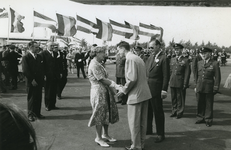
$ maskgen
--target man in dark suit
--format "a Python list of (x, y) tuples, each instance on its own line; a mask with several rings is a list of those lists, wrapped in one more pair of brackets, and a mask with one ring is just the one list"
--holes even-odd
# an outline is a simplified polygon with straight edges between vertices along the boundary
[(4, 76), (4, 71), (5, 69), (3, 65), (2, 57), (4, 50), (5, 52), (6, 46), (3, 46), (1, 51), (0, 52), (0, 88), (2, 93), (6, 93), (7, 91), (4, 81), (2, 77), (3, 74)]
[(188, 58), (187, 57), (183, 57), (182, 52), (182, 51), (184, 47), (180, 44), (174, 44), (174, 46), (173, 46), (175, 51), (176, 57), (172, 58), (170, 62), (170, 86), (171, 90), (172, 110), (172, 115), (171, 113), (170, 117), (175, 117), (178, 119), (182, 117), (183, 115), (184, 110), (185, 106), (185, 101), (186, 89), (188, 88), (189, 80), (190, 75), (191, 71)]
[(28, 44), (28, 48), (29, 48), (28, 52), (24, 57), (23, 55), (22, 64), (23, 74), (25, 75), (26, 79), (27, 90), (28, 96), (27, 94), (28, 106), (28, 117), (29, 121), (35, 121), (36, 118), (43, 119), (41, 118), (45, 118), (41, 113), (42, 92), (42, 88), (44, 83), (44, 65), (43, 61), (42, 56), (38, 54), (39, 50), (39, 44), (36, 42), (33, 41)]
[(84, 59), (85, 59), (83, 54), (81, 53), (82, 51), (82, 49), (78, 49), (76, 54), (75, 55), (75, 61), (77, 69), (77, 75), (78, 79), (79, 77), (80, 68), (82, 73), (82, 74), (85, 79), (86, 77), (84, 69)]
[(57, 44), (52, 42), (49, 42), (47, 45), (47, 50), (42, 51), (41, 54), (43, 56), (45, 77), (45, 83), (44, 87), (45, 91), (45, 108), (48, 112), (49, 111), (52, 109), (58, 109), (58, 107), (56, 107), (56, 96), (58, 79), (60, 79), (60, 73), (58, 64), (57, 59), (57, 55), (59, 55), (55, 52), (54, 51), (54, 47), (58, 45)]
[(58, 54), (57, 56), (57, 60), (59, 68), (60, 74), (61, 72), (61, 77), (58, 81), (57, 90), (57, 95), (58, 99), (62, 99), (62, 92), (67, 82), (68, 69), (66, 56), (67, 56), (67, 52), (63, 49), (64, 50), (60, 50), (58, 47), (58, 46), (59, 45), (55, 46), (55, 50)]
[(155, 116), (156, 129), (157, 135), (155, 142), (162, 142), (165, 138), (165, 118), (163, 108), (163, 104), (162, 100), (167, 97), (167, 93), (169, 78), (169, 61), (161, 49), (161, 44), (158, 40), (154, 39), (149, 42), (149, 50), (151, 50), (151, 53), (149, 57), (146, 62), (146, 66), (149, 86), (152, 96), (153, 97), (149, 100), (148, 117), (147, 130), (147, 134), (151, 134), (153, 133), (152, 129), (153, 129), (152, 125), (153, 119), (153, 112)]
[(214, 95), (218, 92), (220, 84), (221, 78), (219, 63), (211, 58), (212, 52), (212, 50), (208, 48), (204, 47), (201, 48), (201, 52), (203, 59), (204, 60), (199, 61), (197, 67), (195, 74), (196, 74), (195, 82), (196, 86), (195, 90), (197, 97), (197, 119), (196, 124), (205, 123), (207, 127), (208, 127), (212, 126), (213, 118), (213, 109)]
[(9, 52), (6, 56), (1, 59), (3, 60), (7, 60), (8, 62), (7, 69), (8, 67), (9, 74), (11, 78), (12, 90), (16, 90), (17, 88), (17, 84), (18, 68), (18, 58), (22, 57), (22, 56), (14, 50), (16, 49), (15, 45), (10, 45), (9, 47), (10, 51)]

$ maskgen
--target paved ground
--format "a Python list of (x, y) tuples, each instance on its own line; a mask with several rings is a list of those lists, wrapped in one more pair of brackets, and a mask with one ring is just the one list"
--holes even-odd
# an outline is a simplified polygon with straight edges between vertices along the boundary
[[(114, 143), (110, 143), (111, 147), (109, 148), (102, 148), (94, 142), (95, 134), (95, 127), (90, 128), (86, 126), (91, 115), (91, 108), (89, 99), (90, 89), (90, 84), (88, 80), (83, 78), (77, 79), (75, 74), (70, 74), (68, 77), (68, 83), (63, 93), (63, 100), (57, 100), (57, 106), (61, 108), (59, 110), (45, 111), (43, 101), (42, 108), (42, 113), (47, 119), (37, 121), (32, 123), (36, 131), (39, 145), (39, 148), (43, 150), (50, 148), (52, 150), (100, 150), (104, 149), (113, 150), (123, 150), (125, 146), (129, 145), (130, 141), (130, 136), (126, 114), (127, 110), (127, 106), (118, 105), (120, 120), (118, 123), (109, 126), (110, 135), (119, 140)], [(197, 125), (195, 123), (196, 101), (192, 86), (187, 90), (185, 114), (182, 119), (178, 119), (170, 118), (171, 108), (170, 95), (164, 100), (164, 104), (166, 127), (166, 139), (164, 142), (157, 144), (153, 142), (156, 135), (148, 136), (147, 137), (145, 148), (147, 150), (226, 150), (231, 150), (231, 94), (230, 90), (221, 88), (222, 94), (217, 94), (215, 97), (214, 110), (214, 125), (211, 127), (207, 127), (203, 124)], [(19, 89), (15, 91), (10, 91), (5, 94), (0, 93), (0, 101), (8, 103), (13, 103), (17, 105), (26, 112), (27, 103), (26, 98), (25, 85), (22, 83), (19, 84)], [(222, 87), (225, 80), (231, 70), (231, 64), (227, 64), (229, 66), (221, 67), (222, 73)], [(114, 80), (115, 68), (115, 64), (111, 64), (106, 67), (109, 72), (110, 78)]]

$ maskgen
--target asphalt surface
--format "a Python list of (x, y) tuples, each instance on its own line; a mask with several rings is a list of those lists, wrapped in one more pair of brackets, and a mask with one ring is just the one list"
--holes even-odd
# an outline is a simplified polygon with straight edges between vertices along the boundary
[[(94, 142), (95, 134), (95, 127), (87, 127), (88, 122), (92, 111), (90, 103), (90, 84), (88, 79), (81, 78), (77, 78), (76, 74), (69, 74), (68, 81), (63, 93), (63, 99), (57, 100), (57, 104), (56, 106), (60, 108), (59, 110), (45, 111), (44, 100), (42, 103), (42, 113), (46, 118), (42, 120), (38, 120), (32, 123), (36, 131), (39, 150), (89, 150), (122, 150), (130, 144), (130, 135), (127, 118), (127, 109), (126, 105), (117, 104), (118, 106), (120, 121), (114, 124), (109, 126), (109, 135), (119, 140), (114, 143), (108, 143), (112, 146), (108, 148), (103, 148), (99, 146)], [(161, 143), (154, 143), (154, 141), (156, 134), (147, 136), (145, 146), (145, 150), (231, 150), (231, 95), (230, 97), (231, 90), (220, 88), (223, 90), (222, 94), (215, 95), (214, 110), (214, 122), (212, 127), (207, 127), (203, 124), (196, 125), (196, 100), (194, 91), (192, 86), (187, 90), (186, 101), (186, 106), (184, 116), (180, 119), (170, 118), (171, 108), (170, 92), (168, 92), (168, 97), (164, 101), (165, 121), (166, 139)], [(10, 90), (5, 94), (0, 93), (0, 102), (13, 103), (27, 113), (27, 105), (25, 85), (24, 83), (19, 83), (19, 89), (14, 91)], [(230, 72), (231, 68), (229, 63), (228, 66), (221, 67), (222, 75), (222, 87), (226, 78)], [(109, 78), (115, 80), (115, 64), (110, 64), (105, 66), (109, 73)], [(191, 84), (192, 82), (192, 74), (191, 76)]]

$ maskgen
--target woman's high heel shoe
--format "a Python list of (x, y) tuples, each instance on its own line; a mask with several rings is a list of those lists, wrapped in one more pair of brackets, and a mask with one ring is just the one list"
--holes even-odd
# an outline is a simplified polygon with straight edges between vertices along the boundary
[(105, 142), (103, 140), (99, 140), (95, 139), (95, 142), (102, 147), (110, 147), (110, 145), (109, 145)]
[(117, 140), (108, 136), (102, 135), (102, 138), (104, 138), (108, 140), (110, 142), (116, 142)]

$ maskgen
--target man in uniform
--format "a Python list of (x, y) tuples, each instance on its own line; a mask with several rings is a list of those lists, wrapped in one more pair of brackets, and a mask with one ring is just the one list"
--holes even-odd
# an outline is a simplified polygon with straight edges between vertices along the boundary
[(197, 97), (197, 119), (196, 124), (205, 123), (207, 127), (208, 127), (212, 126), (213, 118), (213, 109), (214, 95), (218, 92), (220, 84), (221, 79), (221, 75), (219, 65), (219, 63), (211, 58), (212, 52), (212, 50), (208, 48), (204, 47), (201, 48), (201, 52), (203, 59), (204, 60), (199, 61), (197, 67), (195, 74), (196, 74), (195, 82), (196, 86), (195, 90)]
[(152, 53), (149, 57), (146, 62), (146, 66), (148, 81), (149, 86), (152, 96), (152, 97), (149, 101), (148, 113), (147, 132), (147, 134), (151, 134), (153, 133), (152, 129), (153, 129), (152, 125), (153, 121), (153, 114), (154, 112), (155, 118), (157, 137), (155, 141), (157, 143), (162, 142), (165, 138), (165, 118), (163, 108), (163, 101), (167, 96), (167, 92), (169, 80), (169, 61), (162, 50), (161, 49), (161, 44), (159, 40), (154, 39), (149, 42), (149, 49), (150, 49)]
[(186, 90), (188, 87), (190, 74), (191, 72), (188, 58), (187, 57), (183, 57), (182, 52), (182, 51), (184, 47), (180, 44), (174, 44), (174, 46), (173, 46), (175, 51), (176, 57), (172, 58), (170, 64), (170, 75), (171, 73), (170, 80), (171, 95), (172, 105), (172, 115), (171, 113), (170, 117), (175, 117), (178, 119), (182, 117), (184, 111), (185, 105), (185, 100)]

